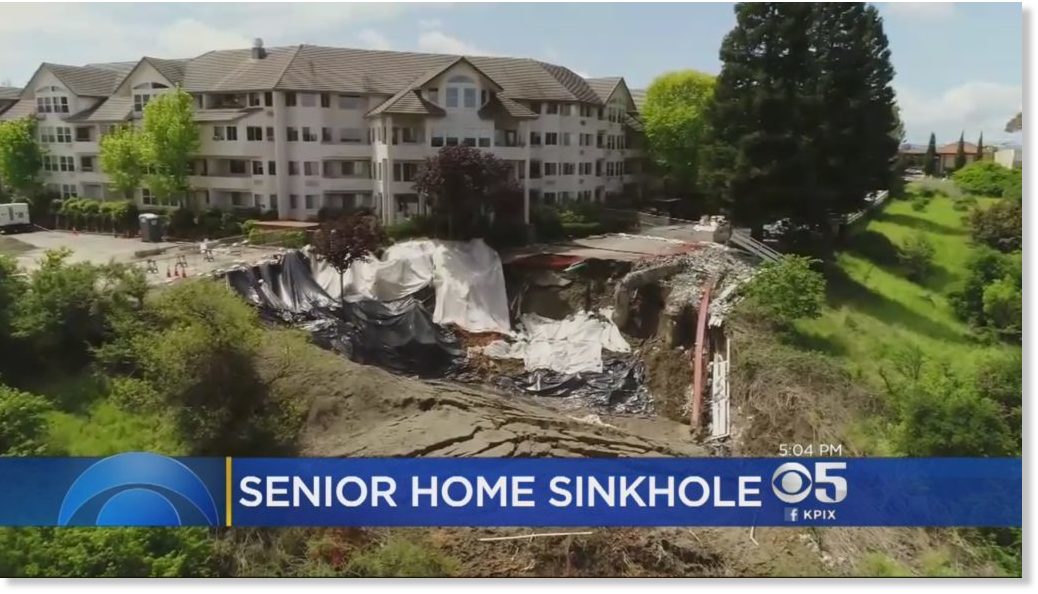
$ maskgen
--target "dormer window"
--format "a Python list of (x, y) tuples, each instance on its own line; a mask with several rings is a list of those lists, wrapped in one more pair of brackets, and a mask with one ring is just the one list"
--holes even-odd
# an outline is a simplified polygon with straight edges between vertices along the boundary
[(136, 85), (133, 88), (134, 113), (141, 113), (148, 102), (152, 97), (158, 94), (150, 91), (161, 91), (169, 88), (168, 85), (155, 82), (149, 82)]
[(476, 109), (476, 84), (474, 80), (468, 76), (458, 75), (448, 79), (446, 90), (446, 107), (455, 109), (459, 108)]

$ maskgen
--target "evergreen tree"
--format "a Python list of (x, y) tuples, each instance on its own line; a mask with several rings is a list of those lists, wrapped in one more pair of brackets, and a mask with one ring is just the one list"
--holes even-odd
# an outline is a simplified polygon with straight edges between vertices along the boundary
[(924, 158), (923, 171), (926, 176), (933, 176), (936, 171), (937, 156), (936, 151), (936, 143), (935, 134), (931, 132), (927, 149)]
[(956, 154), (954, 161), (954, 166), (955, 170), (960, 169), (966, 165), (966, 157), (964, 139), (964, 132), (960, 134), (960, 138), (958, 142)]
[(984, 156), (983, 132), (981, 132), (978, 139), (976, 154), (976, 160), (981, 161)]
[(898, 144), (898, 118), (891, 83), (894, 75), (887, 41), (877, 10), (860, 3), (746, 3), (736, 5), (737, 26), (723, 40), (720, 55), (723, 65), (708, 114), (710, 137), (704, 147), (702, 181), (726, 206), (735, 222), (755, 227), (782, 216), (826, 231), (830, 215), (859, 209), (868, 191), (891, 187)]

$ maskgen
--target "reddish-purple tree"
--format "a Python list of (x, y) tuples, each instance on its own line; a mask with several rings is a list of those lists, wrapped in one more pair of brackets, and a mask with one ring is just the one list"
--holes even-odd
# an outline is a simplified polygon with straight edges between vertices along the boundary
[(431, 207), (436, 233), (449, 239), (466, 239), (481, 235), (491, 219), (522, 219), (522, 192), (513, 173), (513, 165), (477, 148), (462, 146), (443, 147), (436, 155), (427, 159), (419, 169), (414, 185), (416, 192), (425, 197)]
[(388, 242), (388, 238), (377, 217), (368, 213), (354, 213), (339, 218), (324, 222), (314, 236), (312, 243), (313, 251), (320, 260), (325, 262), (339, 273), (340, 283), (340, 300), (344, 299), (344, 275), (353, 263), (369, 255), (376, 255)]

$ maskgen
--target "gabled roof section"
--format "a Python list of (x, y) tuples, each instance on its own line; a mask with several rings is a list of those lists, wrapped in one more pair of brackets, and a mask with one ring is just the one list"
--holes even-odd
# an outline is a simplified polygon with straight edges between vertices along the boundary
[(125, 63), (99, 64), (84, 66), (74, 66), (44, 63), (37, 72), (46, 69), (56, 77), (73, 93), (80, 96), (103, 97), (110, 95), (129, 71), (125, 69)]
[(21, 99), (2, 112), (0, 115), (0, 121), (14, 120), (33, 115), (36, 113), (36, 102), (31, 99)]
[(132, 97), (113, 96), (104, 101), (82, 120), (86, 122), (121, 122), (130, 119), (133, 107), (133, 101)]
[(261, 59), (253, 59), (251, 49), (212, 51), (187, 61), (182, 86), (187, 92), (230, 92), (267, 90), (274, 89), (301, 46), (267, 48), (265, 57)]
[(146, 57), (141, 60), (148, 63), (154, 68), (165, 78), (170, 82), (174, 84), (180, 84), (184, 81), (185, 71), (190, 60), (182, 59), (174, 59), (176, 60)]
[(622, 77), (602, 77), (600, 78), (591, 78), (585, 79), (588, 84), (598, 97), (601, 102), (605, 103), (612, 95), (618, 85), (622, 81)]
[(17, 101), (20, 97), (22, 90), (21, 88), (11, 87), (0, 87), (0, 101)]
[(401, 91), (388, 99), (367, 114), (368, 118), (384, 114), (398, 114), (443, 116), (447, 114), (444, 109), (426, 100), (416, 91), (409, 88)]
[(64, 117), (63, 120), (67, 122), (85, 122), (99, 107), (105, 103), (105, 99), (101, 98), (97, 98), (89, 107), (78, 112)]
[(216, 109), (196, 110), (194, 116), (194, 122), (228, 122), (238, 120), (261, 108), (254, 108), (236, 109), (231, 108), (227, 109)]
[[(942, 155), (957, 154), (958, 150), (958, 141), (957, 141), (936, 147), (936, 154)], [(977, 151), (977, 147), (975, 144), (968, 142), (964, 142), (964, 153), (967, 155), (975, 155)]]
[(634, 89), (630, 91), (630, 93), (632, 98), (639, 113), (643, 111), (645, 102), (646, 94), (646, 89)]
[(465, 57), (461, 55), (442, 67), (437, 67), (432, 69), (411, 83), (410, 88), (415, 89), (420, 88), (435, 78), (456, 65), (463, 63), (467, 64), (477, 71), (478, 73), (492, 82), (498, 90), (502, 90), (500, 84)]
[(493, 94), (487, 104), (480, 108), (479, 113), (481, 116), (486, 115), (502, 114), (518, 119), (534, 119), (538, 117), (537, 114), (525, 106), (518, 102), (498, 94)]
[(595, 91), (588, 85), (587, 81), (568, 68), (556, 65), (541, 62), (542, 67), (549, 73), (566, 89), (570, 92), (575, 100), (583, 102), (598, 104), (602, 103)]

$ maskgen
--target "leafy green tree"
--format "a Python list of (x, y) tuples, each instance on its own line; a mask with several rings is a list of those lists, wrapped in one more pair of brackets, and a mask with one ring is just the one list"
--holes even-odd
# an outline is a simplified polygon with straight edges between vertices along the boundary
[(1002, 335), (1008, 338), (1019, 338), (1022, 330), (1022, 290), (1011, 277), (1005, 277), (985, 287), (983, 293), (983, 312), (988, 323)]
[(969, 215), (968, 222), (971, 235), (974, 241), (994, 248), (1004, 252), (1019, 250), (1022, 246), (1022, 203), (1011, 200), (1001, 200), (990, 206), (974, 208)]
[(140, 186), (145, 174), (147, 166), (145, 159), (145, 145), (144, 138), (139, 129), (132, 126), (122, 126), (101, 137), (99, 146), (101, 167), (111, 183), (126, 199), (132, 200), (136, 189)]
[(47, 453), (46, 439), (47, 429), (47, 421), (46, 414), (53, 410), (51, 406), (44, 398), (0, 384), (0, 456), (35, 456)]
[(37, 142), (36, 133), (37, 126), (35, 118), (28, 117), (20, 119), (0, 122), (0, 184), (10, 187), (17, 194), (31, 199), (40, 184), (40, 172), (42, 168), (44, 151)]
[(957, 316), (972, 325), (978, 327), (986, 326), (987, 321), (984, 311), (984, 291), (987, 286), (1007, 276), (1014, 279), (1018, 284), (1021, 277), (1021, 267), (1019, 258), (1003, 254), (986, 246), (981, 245), (974, 249), (966, 263), (966, 274), (964, 280), (949, 293), (949, 299)]
[(954, 161), (954, 169), (958, 170), (966, 166), (966, 156), (964, 138), (964, 132), (960, 134), (960, 138), (957, 145), (957, 149)]
[(1015, 179), (1020, 177), (1020, 171), (1013, 169), (1008, 169), (992, 161), (977, 161), (966, 166), (952, 174), (952, 179), (956, 186), (965, 192), (970, 194), (993, 197), (1003, 196), (1007, 187), (1011, 185)]
[(745, 296), (781, 322), (787, 323), (800, 318), (813, 318), (819, 315), (825, 303), (825, 280), (821, 274), (811, 268), (816, 261), (803, 256), (787, 255), (777, 262), (769, 262), (762, 265), (743, 289)]
[(931, 241), (922, 232), (906, 237), (898, 251), (898, 257), (901, 264), (905, 267), (909, 279), (917, 282), (925, 279), (932, 269), (934, 256), (936, 251)]
[(696, 188), (699, 166), (699, 154), (705, 130), (705, 110), (713, 95), (715, 77), (692, 70), (685, 70), (667, 73), (656, 78), (647, 89), (643, 113), (649, 153), (669, 190), (688, 194)]
[[(0, 254), (0, 353), (15, 353), (13, 333), (16, 307), (21, 300), (26, 288), (23, 278), (18, 274), (19, 270), (15, 259), (9, 256)], [(0, 361), (0, 377), (8, 368), (9, 360)]]
[(924, 385), (917, 385), (914, 392), (908, 394), (902, 404), (902, 420), (898, 434), (898, 445), (903, 453), (913, 456), (1009, 456), (1014, 450), (1010, 431), (997, 404), (990, 399), (982, 398), (960, 388), (950, 392), (941, 392)]
[(189, 93), (178, 87), (173, 90), (152, 98), (145, 107), (141, 129), (144, 139), (144, 157), (150, 171), (146, 178), (149, 187), (161, 201), (182, 196), (189, 190), (188, 178), (192, 158), (200, 148), (199, 130), (194, 121), (194, 101)]
[(933, 176), (936, 171), (937, 158), (936, 149), (936, 141), (935, 134), (931, 132), (926, 152), (924, 158), (923, 171), (926, 176)]

